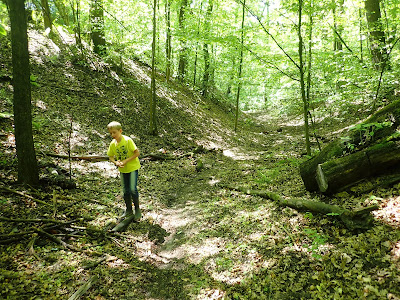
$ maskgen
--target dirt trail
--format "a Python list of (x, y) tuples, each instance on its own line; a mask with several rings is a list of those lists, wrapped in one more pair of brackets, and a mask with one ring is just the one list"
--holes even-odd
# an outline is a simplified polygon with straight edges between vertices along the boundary
[[(260, 122), (250, 131), (241, 133), (242, 138), (239, 144), (198, 155), (194, 158), (190, 158), (169, 162), (152, 162), (145, 164), (142, 173), (157, 173), (151, 180), (143, 182), (142, 187), (150, 185), (156, 189), (147, 188), (143, 200), (145, 207), (145, 219), (159, 225), (169, 233), (163, 244), (146, 243), (138, 254), (145, 260), (151, 261), (162, 268), (179, 267), (183, 261), (192, 264), (202, 264), (219, 279), (231, 283), (239, 281), (257, 265), (262, 266), (265, 262), (257, 251), (249, 253), (241, 260), (226, 259), (235, 266), (235, 273), (221, 269), (216, 262), (227, 254), (227, 248), (232, 247), (232, 243), (239, 241), (246, 245), (247, 234), (263, 234), (257, 230), (247, 233), (231, 231), (224, 233), (223, 229), (219, 233), (220, 227), (235, 227), (247, 214), (264, 215), (268, 214), (272, 204), (260, 199), (255, 200), (250, 197), (224, 188), (227, 184), (254, 186), (254, 179), (258, 176), (259, 169), (266, 171), (276, 168), (277, 163), (284, 161), (279, 168), (283, 171), (290, 163), (289, 159), (296, 159), (300, 155), (294, 152), (301, 142), (298, 128), (282, 124), (270, 126), (274, 119), (263, 120), (254, 118), (255, 122)], [(290, 179), (291, 173), (277, 174), (278, 170), (266, 176), (275, 177), (265, 180), (269, 183), (278, 180), (287, 184), (286, 190), (297, 190), (303, 188), (292, 186), (298, 182)], [(199, 172), (195, 171), (196, 158), (200, 158), (205, 167)], [(253, 209), (247, 202), (256, 202)], [(160, 170), (169, 169), (166, 176)], [(259, 208), (260, 203), (266, 207)], [(280, 188), (274, 184), (274, 189)]]

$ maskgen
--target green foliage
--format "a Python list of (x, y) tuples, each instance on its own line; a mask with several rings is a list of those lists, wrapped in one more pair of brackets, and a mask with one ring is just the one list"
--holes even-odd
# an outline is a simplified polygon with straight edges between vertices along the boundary
[(48, 120), (45, 118), (38, 116), (36, 116), (32, 121), (32, 126), (34, 130), (39, 131), (43, 128), (42, 127), (47, 125), (48, 124)]
[(262, 170), (257, 171), (257, 177), (255, 180), (257, 183), (262, 184), (269, 184), (273, 182), (278, 176), (280, 171), (280, 168), (271, 168), (273, 169), (268, 169)]
[(377, 131), (381, 130), (388, 127), (391, 127), (393, 123), (391, 122), (386, 122), (378, 123), (374, 122), (376, 123), (366, 123), (368, 124), (361, 123), (351, 127), (350, 130), (359, 131), (359, 140), (358, 144), (356, 144), (352, 143), (352, 139), (349, 136), (341, 137), (342, 142), (345, 146), (347, 150), (346, 152), (351, 153), (357, 150), (358, 148), (359, 147), (367, 144), (373, 140), (374, 136), (375, 136)]
[(30, 81), (32, 85), (36, 87), (40, 87), (41, 86), (37, 83), (37, 79), (38, 77), (32, 74), (30, 76)]
[(1, 23), (0, 25), (0, 35), (6, 36), (7, 34), (6, 30), (5, 29), (2, 25)]
[(304, 232), (308, 237), (311, 241), (311, 245), (308, 245), (307, 248), (312, 254), (313, 257), (317, 259), (321, 259), (322, 257), (319, 253), (319, 251), (320, 247), (324, 245), (327, 241), (327, 237), (322, 234), (319, 233), (316, 229), (306, 228), (305, 227)]

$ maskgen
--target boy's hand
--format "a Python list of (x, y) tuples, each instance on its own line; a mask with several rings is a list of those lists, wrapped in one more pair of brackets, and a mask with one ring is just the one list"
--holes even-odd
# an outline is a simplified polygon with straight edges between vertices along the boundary
[(123, 168), (124, 166), (123, 162), (119, 161), (116, 161), (115, 164), (117, 167)]

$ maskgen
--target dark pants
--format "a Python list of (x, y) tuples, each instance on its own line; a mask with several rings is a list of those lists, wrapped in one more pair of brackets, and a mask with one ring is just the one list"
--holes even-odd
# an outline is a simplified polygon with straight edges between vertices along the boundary
[(124, 198), (127, 208), (128, 211), (133, 209), (132, 208), (132, 200), (136, 209), (140, 208), (139, 207), (139, 194), (137, 188), (138, 174), (138, 170), (136, 170), (129, 173), (121, 173), (121, 181), (123, 190), (123, 194)]

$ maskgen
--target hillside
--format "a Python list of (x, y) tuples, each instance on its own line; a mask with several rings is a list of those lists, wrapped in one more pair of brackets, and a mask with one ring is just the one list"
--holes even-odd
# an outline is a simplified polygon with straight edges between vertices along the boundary
[[(81, 287), (87, 287), (82, 298), (93, 299), (400, 299), (400, 210), (399, 184), (388, 187), (378, 187), (365, 193), (347, 191), (328, 197), (306, 192), (298, 172), (304, 146), (301, 120), (296, 116), (273, 116), (264, 111), (242, 114), (239, 132), (233, 132), (233, 116), (229, 106), (216, 99), (204, 99), (195, 91), (174, 81), (167, 83), (160, 72), (157, 78), (159, 137), (148, 135), (150, 96), (150, 68), (137, 61), (125, 62), (124, 68), (114, 67), (93, 56), (80, 59), (71, 55), (72, 47), (59, 48), (34, 30), (30, 34), (30, 47), (32, 67), (32, 99), (34, 107), (34, 137), (42, 179), (57, 179), (39, 187), (23, 187), (16, 184), (16, 161), (12, 127), (12, 88), (9, 81), (0, 82), (1, 169), (0, 284), (0, 298), (19, 299), (67, 299)], [(104, 155), (111, 138), (105, 127), (113, 119), (123, 123), (125, 133), (132, 137), (143, 154), (138, 186), (144, 217), (121, 234), (112, 234), (104, 229), (115, 223), (123, 208), (118, 171), (108, 162), (92, 162), (52, 158), (47, 153), (81, 155)], [(351, 232), (334, 216), (319, 215), (278, 206), (274, 201), (234, 190), (232, 186), (274, 192), (286, 198), (297, 197), (339, 205), (352, 209), (376, 203), (381, 208), (374, 213), (375, 222), (369, 230)], [(317, 124), (319, 131), (329, 139), (358, 118), (330, 118)], [(0, 36), (1, 76), (11, 76), (11, 57), (9, 41)], [(70, 190), (59, 184), (71, 176), (76, 186)], [(165, 153), (170, 159), (152, 160), (149, 153)], [(199, 145), (205, 148), (194, 154)]]

